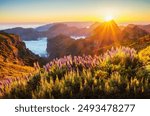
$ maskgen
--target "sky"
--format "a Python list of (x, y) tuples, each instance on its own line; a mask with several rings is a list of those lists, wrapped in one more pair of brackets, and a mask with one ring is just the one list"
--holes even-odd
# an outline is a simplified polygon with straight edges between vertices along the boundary
[(101, 22), (104, 21), (105, 17), (111, 16), (115, 20), (119, 23), (149, 23), (150, 21), (150, 0), (0, 0), (0, 23), (38, 23), (59, 22), (71, 22), (76, 21), (80, 22), (85, 21), (97, 21)]

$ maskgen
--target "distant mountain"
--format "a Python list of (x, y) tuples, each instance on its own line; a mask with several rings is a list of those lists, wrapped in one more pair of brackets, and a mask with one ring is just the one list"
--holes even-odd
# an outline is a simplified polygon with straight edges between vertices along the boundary
[(97, 46), (96, 47), (94, 42), (95, 41), (93, 41), (89, 39), (81, 39), (75, 40), (69, 37), (70, 36), (62, 35), (63, 34), (59, 35), (53, 38), (49, 39), (48, 38), (47, 51), (49, 54), (49, 59), (51, 60), (55, 58), (59, 58), (64, 56), (67, 55), (73, 55), (71, 56), (81, 55), (86, 54), (84, 55), (92, 54), (96, 54)]
[[(117, 46), (121, 45), (126, 46), (131, 46), (138, 49), (144, 48), (145, 46), (149, 45), (147, 41), (149, 41), (149, 37), (146, 37), (149, 33), (140, 27), (136, 25), (131, 24), (127, 26), (120, 29), (120, 25), (119, 27), (114, 20), (112, 20), (108, 22), (100, 23), (98, 22), (94, 23), (87, 28), (79, 28), (76, 26), (70, 26), (76, 23), (70, 23), (69, 27), (68, 24), (61, 23), (57, 23), (45, 25), (42, 28), (42, 26), (35, 29), (30, 28), (26, 29), (22, 28), (16, 28), (5, 30), (5, 32), (14, 33), (15, 33), (21, 36), (21, 38), (29, 40), (36, 39), (41, 36), (43, 36), (48, 37), (47, 50), (49, 54), (49, 58), (50, 60), (57, 57), (59, 58), (70, 54), (74, 56), (75, 55), (91, 54), (92, 55), (101, 53), (109, 49), (113, 46)], [(84, 39), (75, 40), (70, 37), (72, 36), (86, 36), (86, 38)], [(138, 48), (138, 43), (142, 43), (140, 48), (139, 46)], [(42, 31), (43, 32), (38, 32), (38, 30)], [(48, 31), (43, 31), (46, 30)]]
[(149, 34), (147, 35), (146, 35), (140, 38), (136, 41), (130, 45), (129, 46), (134, 48), (139, 51), (142, 49), (147, 48), (145, 47), (150, 46), (150, 34)]
[[(120, 32), (119, 28), (115, 22), (114, 21), (108, 22), (106, 22), (102, 24), (98, 23), (95, 23), (90, 27), (89, 32), (92, 33), (88, 38), (84, 39), (75, 40), (71, 39), (69, 35), (71, 32), (75, 32), (73, 31), (77, 28), (75, 28), (71, 29), (74, 30), (68, 33), (69, 32), (62, 33), (66, 35), (59, 35), (50, 39), (49, 37), (47, 47), (47, 51), (49, 54), (49, 59), (59, 58), (65, 56), (63, 55), (68, 55), (70, 54), (74, 56), (76, 55), (91, 54), (91, 55), (98, 54), (100, 48), (101, 49), (103, 47), (114, 44), (113, 43), (112, 39), (113, 40), (115, 41), (115, 37), (120, 36)], [(56, 27), (54, 28), (51, 27), (52, 30), (48, 32), (52, 32), (53, 29), (55, 33), (57, 29), (58, 30), (60, 31), (58, 32), (62, 32), (62, 29), (67, 30), (68, 26), (64, 24), (62, 26), (62, 24), (60, 25), (56, 25)], [(114, 37), (114, 30), (116, 35)], [(108, 27), (113, 26), (110, 28)], [(107, 29), (107, 30), (104, 29), (108, 28)], [(52, 34), (53, 33), (49, 34), (52, 35)], [(91, 29), (93, 30), (90, 30)]]
[[(90, 30), (89, 27), (85, 27), (86, 26), (91, 24), (89, 23), (80, 23), (76, 22), (78, 23), (72, 22), (73, 23), (69, 22), (71, 23), (53, 23), (41, 26), (38, 27), (34, 29), (35, 28), (25, 28), (19, 27), (3, 30), (4, 32), (12, 34), (16, 34), (20, 36), (21, 38), (22, 39), (27, 41), (32, 40), (36, 40), (41, 37), (45, 37), (52, 38), (60, 34), (63, 34), (69, 36), (88, 36), (90, 34)], [(76, 24), (77, 24), (77, 26), (72, 26)], [(84, 26), (85, 28), (83, 28)], [(81, 28), (78, 28), (79, 27)]]
[(53, 26), (59, 24), (65, 24), (70, 27), (83, 28), (88, 28), (94, 23), (92, 22), (64, 22), (60, 23), (52, 23), (40, 26), (34, 29), (39, 32), (49, 31), (47, 30), (49, 29)]
[(146, 25), (137, 25), (137, 26), (146, 31), (150, 33), (150, 24)]
[(39, 56), (38, 56), (34, 54), (28, 49), (26, 47), (24, 42), (22, 42), (21, 38), (18, 36), (13, 34), (9, 34), (4, 32), (0, 32), (0, 60), (4, 62), (10, 62), (16, 64), (25, 65), (32, 66), (34, 62), (38, 62), (37, 61), (41, 62)]
[(40, 26), (36, 28), (34, 29), (39, 32), (43, 32), (46, 31), (54, 25), (53, 23), (49, 24), (48, 24)]
[(120, 25), (119, 27), (121, 31), (127, 26)]
[(111, 44), (120, 40), (121, 35), (121, 31), (117, 24), (115, 23), (116, 22), (112, 20), (108, 22), (105, 22), (101, 24), (93, 30), (93, 32), (91, 38), (92, 40), (96, 41), (101, 45), (99, 46), (103, 46)]
[(18, 27), (10, 29), (2, 30), (7, 33), (19, 35), (23, 40), (28, 40), (26, 41), (31, 40), (38, 40), (36, 39), (43, 36), (42, 33), (38, 32), (32, 28), (25, 28)]
[(61, 24), (57, 24), (53, 25), (50, 29), (49, 27), (49, 30), (45, 32), (45, 34), (48, 38), (52, 38), (56, 36), (61, 34), (69, 36), (87, 36), (91, 33), (90, 32), (88, 28), (82, 28), (72, 27), (74, 26), (71, 27), (66, 24), (60, 23)]
[[(86, 55), (90, 54), (91, 55), (100, 54), (108, 50), (109, 48), (110, 50), (112, 46), (118, 46), (116, 47), (123, 46), (129, 46), (134, 48), (138, 50), (142, 49), (149, 45), (150, 45), (150, 40), (149, 33), (146, 31), (142, 29), (137, 26), (133, 25), (127, 25), (129, 26), (122, 28), (124, 29), (120, 29), (118, 25), (113, 20), (109, 22), (105, 22), (101, 24), (100, 23), (96, 23), (90, 26), (93, 28), (92, 34), (85, 39), (74, 40), (69, 37), (71, 36), (65, 36), (70, 34), (68, 34), (75, 31), (72, 29), (73, 31), (67, 33), (66, 30), (68, 30), (66, 25), (58, 25), (54, 28), (53, 29), (55, 33), (57, 29), (58, 30), (60, 30), (57, 32), (62, 32), (62, 29), (65, 29), (63, 34), (65, 34), (67, 35), (59, 35), (54, 37), (50, 39), (49, 37), (47, 47), (47, 52), (49, 53), (49, 57), (50, 61), (51, 59), (63, 57), (64, 55), (68, 55), (70, 54), (74, 56), (77, 55), (81, 55), (85, 54)], [(49, 31), (52, 32), (52, 31), (53, 30)], [(91, 31), (90, 29), (89, 33)]]
[(92, 22), (62, 22), (63, 24), (67, 24), (67, 26), (81, 28), (88, 28), (94, 23)]
[(150, 33), (148, 33), (148, 32), (142, 29), (138, 26), (137, 25), (129, 24), (129, 25), (125, 27), (122, 31), (122, 38), (125, 39), (133, 39), (134, 40), (144, 36)]
[(103, 23), (97, 22), (94, 23), (89, 27), (91, 31), (92, 29), (92, 31), (101, 25)]

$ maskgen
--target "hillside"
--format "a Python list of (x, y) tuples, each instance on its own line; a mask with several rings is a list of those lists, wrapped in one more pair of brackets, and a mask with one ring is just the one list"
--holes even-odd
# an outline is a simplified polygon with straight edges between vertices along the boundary
[(8, 34), (4, 32), (0, 32), (0, 57), (2, 61), (7, 62), (11, 62), (15, 64), (27, 65), (32, 66), (33, 66), (33, 63), (39, 61), (40, 63), (40, 57), (34, 54), (28, 49), (26, 47), (24, 41), (23, 43), (19, 36), (12, 34)]
[(121, 38), (121, 31), (120, 29), (114, 20), (110, 20), (112, 21), (102, 23), (102, 24), (96, 27), (93, 31), (91, 38), (92, 40), (98, 42), (100, 46), (104, 46), (109, 45), (115, 42), (118, 42)]
[(137, 26), (144, 30), (150, 33), (150, 24), (146, 25), (139, 25)]
[(129, 24), (131, 25), (126, 26), (122, 32), (122, 38), (125, 39), (132, 39), (136, 40), (139, 39), (139, 38), (149, 34), (148, 32), (135, 25)]
[(11, 79), (15, 80), (17, 78), (23, 78), (28, 75), (32, 72), (33, 73), (35, 71), (33, 67), (28, 66), (24, 66), (12, 63), (13, 62), (6, 62), (0, 61), (0, 81), (3, 80), (7, 79)]
[(69, 48), (71, 45), (75, 40), (72, 39), (68, 36), (64, 35), (60, 34), (62, 35), (59, 35), (55, 37), (52, 39), (48, 39), (47, 50), (47, 51), (49, 54), (49, 59), (51, 59), (51, 60), (57, 57), (63, 57), (63, 56), (68, 54), (69, 56), (69, 51), (68, 53)]
[(27, 49), (25, 45), (22, 41), (19, 36), (13, 34), (9, 34), (4, 32), (0, 32), (0, 79), (9, 78), (9, 77), (13, 78), (22, 77), (27, 74), (27, 75), (35, 69), (32, 67), (34, 62), (39, 62), (41, 65), (45, 61), (38, 56), (34, 54), (29, 50)]

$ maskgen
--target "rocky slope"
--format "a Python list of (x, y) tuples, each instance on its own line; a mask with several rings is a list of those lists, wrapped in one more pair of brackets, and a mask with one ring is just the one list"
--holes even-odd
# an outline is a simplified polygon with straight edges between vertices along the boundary
[(34, 62), (40, 61), (40, 58), (32, 53), (32, 52), (27, 49), (25, 45), (22, 41), (19, 36), (13, 34), (9, 34), (4, 32), (0, 32), (0, 80), (6, 80), (10, 78), (15, 80), (17, 78), (23, 78), (28, 75), (32, 72), (34, 72), (34, 68), (32, 67)]
[(16, 64), (25, 65), (32, 66), (34, 62), (40, 61), (40, 60), (39, 56), (38, 56), (34, 54), (29, 50), (26, 47), (24, 41), (23, 43), (19, 36), (12, 34), (8, 34), (4, 32), (0, 32), (0, 60), (4, 62), (10, 62)]

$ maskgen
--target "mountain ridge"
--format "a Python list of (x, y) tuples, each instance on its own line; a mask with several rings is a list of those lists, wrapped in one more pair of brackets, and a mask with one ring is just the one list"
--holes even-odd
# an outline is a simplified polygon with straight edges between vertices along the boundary
[[(131, 46), (138, 49), (141, 49), (150, 44), (148, 42), (150, 37), (145, 35), (149, 35), (149, 33), (135, 25), (129, 25), (122, 30), (119, 27), (116, 22), (112, 20), (113, 21), (107, 22), (102, 23), (104, 24), (97, 24), (96, 23), (97, 27), (95, 26), (94, 32), (89, 36), (85, 39), (81, 39), (73, 41), (72, 42), (70, 37), (70, 39), (70, 41), (65, 41), (65, 37), (68, 38), (69, 38), (68, 36), (63, 36), (63, 38), (61, 41), (62, 35), (59, 35), (53, 38), (51, 38), (51, 41), (48, 41), (47, 48), (47, 52), (51, 54), (55, 53), (54, 54), (56, 55), (49, 55), (49, 59), (59, 58), (64, 56), (65, 55), (69, 55), (69, 54), (74, 56), (77, 55), (89, 54), (92, 55), (102, 53), (108, 50), (109, 48), (110, 50), (112, 46)], [(60, 49), (55, 48), (55, 44), (58, 43), (62, 43), (60, 44), (59, 44), (58, 48), (60, 48)], [(137, 47), (139, 43), (140, 45), (141, 43), (141, 47)], [(64, 52), (61, 48), (65, 48)], [(141, 37), (145, 37), (144, 39)], [(53, 50), (57, 49), (56, 50), (56, 51)], [(147, 43), (144, 43), (145, 42)]]

